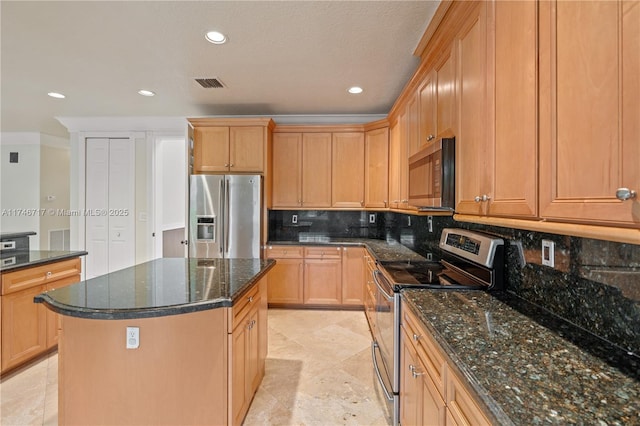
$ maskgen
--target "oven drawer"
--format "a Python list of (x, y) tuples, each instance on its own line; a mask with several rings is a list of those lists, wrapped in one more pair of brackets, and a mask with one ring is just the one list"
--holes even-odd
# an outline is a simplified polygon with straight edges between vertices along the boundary
[(419, 321), (409, 309), (403, 309), (401, 326), (410, 338), (411, 343), (425, 364), (427, 372), (431, 378), (440, 394), (444, 399), (445, 395), (445, 379), (446, 361), (444, 357), (436, 347), (430, 334), (421, 326)]

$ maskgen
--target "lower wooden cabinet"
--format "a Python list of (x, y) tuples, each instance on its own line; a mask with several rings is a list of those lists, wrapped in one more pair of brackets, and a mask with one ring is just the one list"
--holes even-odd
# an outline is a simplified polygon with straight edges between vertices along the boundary
[(285, 305), (298, 306), (302, 305), (325, 306), (362, 306), (364, 295), (364, 281), (365, 277), (363, 259), (365, 249), (361, 247), (313, 246), (276, 246), (267, 246), (265, 254), (267, 258), (276, 259), (277, 263), (270, 273), (268, 296), (269, 304), (281, 306)]
[(267, 282), (266, 276), (233, 306), (231, 323), (233, 327), (230, 337), (229, 373), (230, 377), (229, 384), (229, 417), (231, 425), (241, 425), (251, 403), (252, 399), (260, 384), (264, 375), (267, 350), (266, 327), (266, 304), (262, 302), (266, 298)]
[(376, 294), (375, 283), (373, 280), (373, 272), (376, 268), (375, 261), (373, 257), (365, 250), (363, 262), (365, 275), (364, 280), (364, 301), (363, 301), (365, 313), (372, 335), (376, 335), (376, 331), (374, 329), (375, 325), (376, 299)]
[(479, 404), (468, 389), (465, 383), (448, 363), (440, 347), (420, 323), (404, 301), (402, 307), (401, 335), (400, 416), (400, 423), (404, 425), (470, 425), (487, 426), (491, 424), (480, 408)]
[(1, 339), (2, 345), (0, 367), (2, 373), (20, 365), (40, 355), (57, 345), (60, 326), (60, 317), (40, 304), (33, 303), (34, 297), (43, 292), (67, 286), (80, 281), (81, 264), (79, 257), (4, 273), (2, 274), (0, 303), (1, 309)]

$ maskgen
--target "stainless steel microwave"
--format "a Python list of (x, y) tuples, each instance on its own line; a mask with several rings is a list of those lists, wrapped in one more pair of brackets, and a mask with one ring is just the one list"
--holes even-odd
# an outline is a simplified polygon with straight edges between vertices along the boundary
[(408, 196), (409, 204), (423, 210), (454, 210), (455, 206), (455, 137), (437, 139), (425, 146), (418, 152), (409, 158), (409, 192)]

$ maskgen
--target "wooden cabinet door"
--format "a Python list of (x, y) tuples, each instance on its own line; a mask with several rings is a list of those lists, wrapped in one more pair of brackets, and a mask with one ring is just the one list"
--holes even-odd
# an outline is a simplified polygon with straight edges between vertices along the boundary
[(637, 2), (614, 1), (600, 2), (578, 2), (550, 1), (539, 4), (540, 33), (540, 217), (568, 221), (583, 221), (614, 225), (638, 226), (640, 222), (639, 194), (634, 200), (620, 201), (615, 195), (618, 188), (627, 188), (640, 192), (640, 59), (640, 7)]
[[(59, 335), (59, 331), (61, 327), (61, 320), (60, 315), (46, 308), (46, 336), (47, 348), (50, 348), (58, 344)], [(46, 291), (49, 291), (65, 287), (71, 285), (80, 281), (81, 279), (80, 275), (77, 275), (53, 282), (47, 284)]]
[(388, 182), (389, 164), (389, 128), (383, 128), (366, 132), (365, 137), (365, 207), (372, 208), (388, 208), (388, 192), (389, 186)]
[(400, 424), (405, 425), (417, 425), (422, 424), (421, 419), (422, 415), (421, 411), (422, 389), (421, 385), (417, 379), (419, 376), (414, 375), (415, 369), (418, 368), (418, 360), (416, 352), (409, 340), (409, 336), (403, 331), (401, 334), (400, 375)]
[(229, 170), (229, 127), (223, 126), (218, 127), (200, 127), (194, 129), (194, 143), (193, 147), (194, 163), (194, 173), (221, 172), (225, 172)]
[(332, 305), (341, 303), (341, 291), (342, 287), (341, 280), (341, 259), (305, 259), (304, 298), (304, 304)]
[(266, 137), (265, 136), (266, 129), (262, 126), (242, 126), (238, 127), (230, 127), (229, 134), (229, 172), (249, 172), (262, 173), (264, 169)]
[(435, 69), (428, 73), (419, 90), (419, 141), (418, 145), (421, 146), (436, 138), (438, 132), (437, 123), (437, 74)]
[(303, 291), (304, 287), (303, 264), (304, 262), (302, 258), (292, 259), (282, 258), (278, 258), (275, 265), (269, 273), (268, 286), (268, 303), (279, 303), (300, 304), (304, 303)]
[(301, 186), (302, 164), (302, 133), (276, 133), (273, 135), (272, 158), (272, 204), (273, 208), (291, 207), (295, 208), (301, 206), (302, 198)]
[(451, 369), (448, 369), (446, 376), (447, 378), (447, 388), (446, 404), (451, 416), (457, 425), (467, 425), (488, 426), (492, 424), (484, 415), (472, 396), (466, 389), (463, 383)]
[(248, 314), (243, 321), (236, 327), (231, 335), (231, 357), (230, 361), (231, 369), (231, 390), (229, 395), (231, 406), (231, 424), (236, 425), (241, 425), (245, 414), (249, 406), (246, 389), (249, 376), (248, 365), (247, 361), (249, 350), (248, 343), (249, 323)]
[(487, 214), (494, 216), (533, 217), (537, 216), (537, 172), (538, 168), (537, 155), (537, 25), (536, 15), (538, 6), (536, 2), (528, 2), (498, 1), (493, 4), (495, 16), (495, 63), (494, 100), (495, 110), (494, 149), (493, 187), (492, 198), (487, 203)]
[(260, 330), (259, 300), (258, 302), (249, 314), (249, 329), (247, 335), (247, 378), (246, 389), (248, 402), (250, 401), (257, 390), (262, 378), (259, 373), (260, 371), (260, 341), (259, 328)]
[(34, 297), (46, 290), (46, 285), (40, 285), (2, 296), (2, 319), (2, 363), (1, 367), (2, 371), (18, 365), (31, 358), (36, 356), (46, 350), (46, 331), (47, 309), (41, 304), (37, 304), (33, 302)]
[(411, 95), (407, 102), (406, 111), (406, 119), (407, 131), (406, 135), (408, 151), (407, 158), (416, 153), (421, 145), (420, 136), (420, 122), (418, 92)]
[(389, 142), (389, 188), (388, 192), (389, 206), (392, 208), (399, 208), (400, 204), (400, 180), (401, 176), (400, 165), (401, 164), (400, 149), (401, 141), (400, 136), (400, 125), (398, 120), (390, 127)]
[(435, 67), (437, 81), (436, 86), (436, 122), (434, 135), (439, 135), (447, 131), (453, 132), (456, 125), (455, 116), (455, 57), (452, 46), (442, 55)]
[(360, 208), (364, 206), (364, 165), (365, 157), (364, 134), (361, 132), (332, 133), (332, 207), (351, 207)]
[(486, 3), (479, 1), (455, 39), (457, 58), (457, 88), (458, 132), (456, 136), (456, 183), (457, 213), (482, 214), (486, 211), (487, 201), (479, 201), (483, 195), (488, 199), (494, 195), (491, 187), (493, 164), (493, 153), (487, 133), (487, 123), (490, 116), (487, 106), (487, 54)]
[(342, 252), (342, 304), (347, 305), (356, 305), (363, 306), (364, 290), (365, 267), (364, 260), (365, 249), (361, 247), (343, 247)]
[(415, 373), (420, 375), (420, 385), (422, 388), (420, 393), (421, 397), (421, 412), (422, 416), (420, 424), (427, 425), (437, 425), (444, 426), (446, 423), (446, 407), (443, 399), (434, 383), (427, 372), (427, 367), (421, 361), (419, 353), (419, 370)]
[(302, 136), (302, 207), (331, 207), (331, 194), (332, 140), (331, 133), (304, 133)]

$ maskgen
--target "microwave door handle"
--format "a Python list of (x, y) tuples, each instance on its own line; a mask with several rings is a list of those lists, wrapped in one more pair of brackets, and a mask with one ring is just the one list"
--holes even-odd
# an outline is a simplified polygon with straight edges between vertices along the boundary
[(377, 287), (386, 297), (389, 301), (393, 300), (393, 296), (389, 295), (382, 287), (377, 277), (377, 276), (382, 273), (377, 269), (373, 271), (373, 278), (375, 283)]

